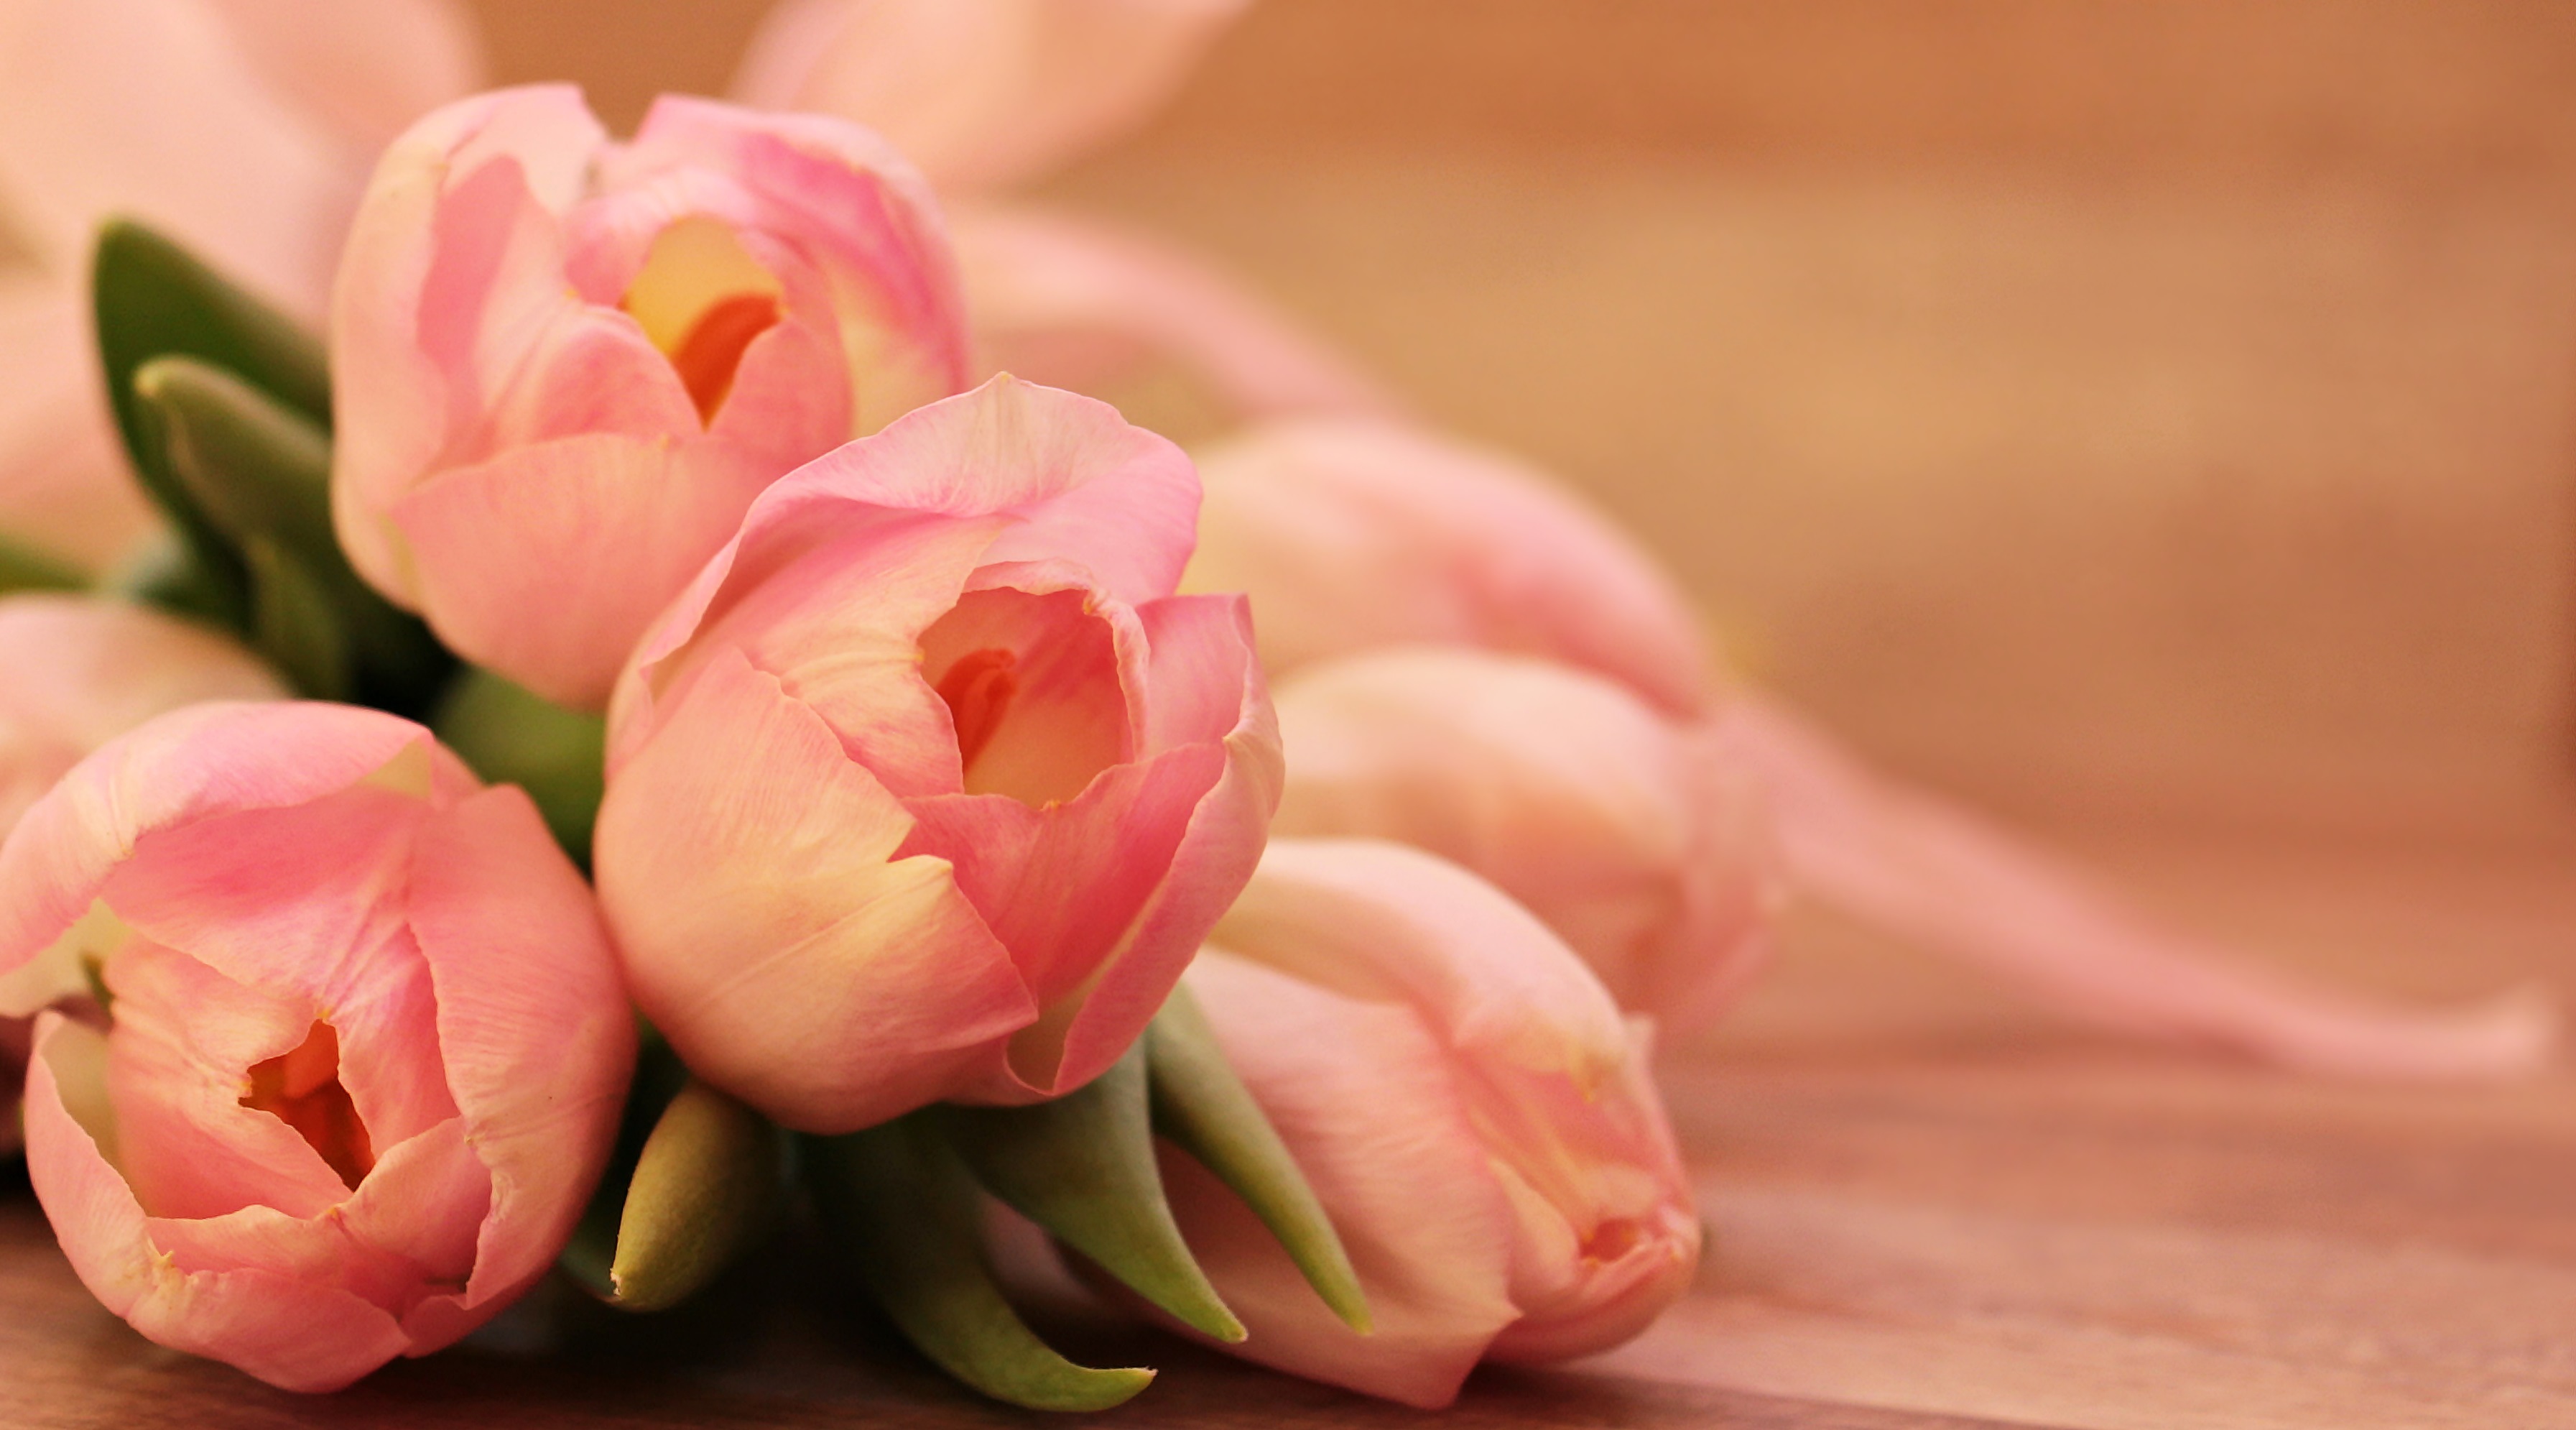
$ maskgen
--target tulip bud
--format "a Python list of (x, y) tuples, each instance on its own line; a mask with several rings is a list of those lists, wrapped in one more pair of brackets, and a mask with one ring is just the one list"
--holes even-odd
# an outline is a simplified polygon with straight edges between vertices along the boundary
[(1677, 723), (1614, 681), (1554, 662), (1453, 646), (1404, 646), (1304, 667), (1275, 694), (1288, 766), (1275, 834), (1379, 838), (1411, 844), (1467, 867), (1524, 905), (1582, 957), (1622, 1006), (1683, 1030), (1710, 1022), (1766, 962), (1768, 913), (1778, 900), (1767, 817), (1748, 763), (1721, 748), (1707, 731)]
[(519, 790), (482, 788), (417, 725), (350, 706), (201, 704), (156, 719), (90, 755), (29, 811), (0, 850), (0, 1014), (26, 1014), (88, 986), (106, 1003), (106, 1025), (49, 1011), (38, 1016), (26, 1090), (28, 1171), (75, 1271), (108, 1308), (159, 1344), (224, 1360), (284, 1389), (333, 1390), (398, 1355), (426, 1355), (483, 1323), (548, 1271), (609, 1152), (635, 1033), (590, 896)]
[(1006, 378), (924, 409), (781, 480), (638, 649), (613, 701), (594, 867), (638, 1004), (696, 1073), (792, 1128), (827, 1134), (871, 1125), (931, 1100), (1028, 1103), (1078, 1087), (1110, 1066), (1142, 1030), (1256, 860), (1279, 789), (1278, 741), (1240, 598), (1171, 595), (1190, 546), (1198, 486), (1186, 457), (1101, 403)]
[[(2526, 1075), (2549, 1060), (2558, 1033), (2555, 1013), (2524, 993), (2452, 1012), (2391, 1008), (2236, 965), (2228, 950), (2159, 929), (2052, 858), (1961, 807), (1882, 779), (1794, 710), (1750, 691), (1715, 691), (1689, 609), (1643, 550), (1537, 475), (1433, 437), (1380, 424), (1309, 421), (1275, 424), (1207, 455), (1202, 543), (1184, 588), (1247, 591), (1260, 615), (1263, 659), (1278, 676), (1330, 657), (1410, 642), (1438, 642), (1541, 655), (1615, 679), (1723, 749), (1725, 766), (1750, 773), (1775, 824), (1784, 881), (1791, 890), (2001, 977), (2079, 1020), (2127, 1034), (2230, 1047), (2279, 1064), (2347, 1075), (2443, 1078)], [(1491, 794), (1377, 761), (1386, 799), (1367, 808), (1343, 798), (1306, 828), (1403, 831), (1485, 867), (1496, 854), (1461, 831), (1502, 827)], [(1415, 688), (1411, 720), (1482, 723), (1465, 702), (1444, 717), (1434, 693)], [(1349, 748), (1375, 748), (1393, 736), (1346, 733)], [(1597, 951), (1573, 925), (1559, 924), (1578, 947)], [(1551, 896), (1532, 883), (1523, 892), (1545, 906)], [(1623, 998), (1642, 996), (1612, 972)], [(1288, 748), (1309, 759), (1302, 732)]]
[(1313, 662), (1393, 643), (1441, 642), (1544, 655), (1621, 680), (1669, 712), (1703, 709), (1713, 694), (1703, 638), (1684, 598), (1647, 555), (1606, 519), (1540, 474), (1502, 456), (1382, 420), (1314, 418), (1271, 423), (1204, 453), (1200, 464), (1206, 491), (1198, 551), (1183, 582), (1185, 591), (1246, 591), (1258, 613), (1262, 659), (1277, 677)]
[(384, 156), (356, 219), (331, 306), (336, 395), (335, 517), (353, 565), (392, 600), (420, 612), (456, 651), (557, 703), (597, 708), (638, 635), (731, 533), (754, 497), (784, 472), (965, 383), (964, 339), (952, 263), (936, 210), (918, 174), (871, 132), (819, 115), (764, 116), (685, 97), (660, 100), (631, 144), (611, 144), (571, 87), (506, 90), (454, 103), (417, 123)]
[(1632, 1337), (1688, 1288), (1702, 1243), (1686, 1175), (1647, 1068), (1644, 1026), (1623, 1021), (1606, 993), (1562, 943), (1495, 888), (1430, 855), (1377, 841), (1277, 841), (1187, 979), (1224, 1048), (1321, 1198), (1358, 1270), (1376, 1328), (1363, 1336), (1335, 1316), (1240, 1199), (1184, 1155), (1166, 1152), (1165, 1185), (1192, 1251), (1251, 1334), (1229, 1352), (1307, 1377), (1428, 1408), (1447, 1404), (1478, 1360), (1544, 1361), (1601, 1351)]

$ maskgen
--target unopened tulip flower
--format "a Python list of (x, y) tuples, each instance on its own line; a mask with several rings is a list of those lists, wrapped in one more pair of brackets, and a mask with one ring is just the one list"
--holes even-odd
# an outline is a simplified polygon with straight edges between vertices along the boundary
[(1173, 1208), (1192, 1250), (1251, 1334), (1224, 1350), (1303, 1376), (1423, 1407), (1445, 1406), (1479, 1360), (1542, 1362), (1605, 1350), (1635, 1335), (1688, 1289), (1702, 1243), (1687, 1176), (1649, 1074), (1644, 1024), (1624, 1021), (1608, 995), (1564, 945), (1502, 893), (1449, 863), (1401, 846), (1365, 840), (1274, 841), (1244, 896), (1220, 923), (1187, 980), (1235, 1065), (1321, 1199), (1359, 1272), (1375, 1327), (1364, 1337), (1331, 1313), (1247, 1207), (1194, 1161), (1166, 1150), (1165, 1178)]
[(397, 140), (378, 168), (356, 219), (331, 306), (336, 415), (334, 514), (353, 565), (393, 601), (418, 610), (456, 651), (561, 704), (599, 706), (638, 635), (732, 533), (752, 499), (780, 475), (965, 383), (965, 334), (944, 229), (920, 176), (874, 133), (822, 115), (763, 115), (684, 97), (658, 101), (631, 144), (611, 143), (572, 87), (542, 86), (483, 94), (436, 111)]
[(733, 94), (747, 106), (836, 114), (880, 131), (917, 162), (944, 193), (985, 189), (1029, 178), (1136, 124), (1175, 89), (1213, 38), (1247, 8), (1250, 0), (788, 0), (771, 11), (747, 51)]
[(32, 262), (0, 279), (0, 534), (87, 569), (112, 563), (150, 526), (151, 514), (115, 445), (88, 330), (90, 307), (83, 276), (98, 225), (109, 216), (134, 217), (175, 238), (289, 313), (318, 321), (349, 216), (378, 150), (412, 118), (475, 87), (480, 65), (469, 18), (451, 0), (333, 0), (327, 4), (241, 4), (215, 0), (84, 0), (77, 4), (0, 4), (0, 208)]
[(25, 1091), (28, 1172), (74, 1270), (107, 1307), (159, 1344), (220, 1359), (289, 1390), (337, 1389), (398, 1355), (421, 1355), (456, 1341), (548, 1272), (610, 1152), (633, 1052), (634, 1028), (590, 894), (517, 788), (484, 789), (420, 727), (379, 712), (330, 705), (212, 703), (164, 715), (91, 754), (27, 813), (0, 849), (0, 1014), (20, 1015), (93, 991), (106, 1014), (40, 1013)]
[(1317, 417), (1264, 423), (1205, 452), (1200, 460), (1206, 495), (1198, 550), (1184, 581), (1185, 590), (1250, 592), (1258, 615), (1262, 657), (1275, 678), (1320, 660), (1395, 643), (1445, 642), (1542, 655), (1604, 673), (1675, 714), (1703, 709), (1713, 694), (1705, 637), (1676, 587), (1627, 535), (1543, 475), (1507, 457), (1386, 420)]
[[(2222, 1046), (2288, 1066), (2355, 1076), (2486, 1077), (2527, 1074), (2553, 1056), (2557, 1018), (2541, 1001), (2515, 994), (2478, 1008), (2432, 1012), (2392, 1008), (2241, 965), (2225, 948), (2165, 932), (2047, 855), (1960, 806), (1884, 779), (1781, 701), (1713, 679), (1691, 611), (1645, 550), (1539, 475), (1476, 450), (1384, 422), (1308, 420), (1268, 424), (1206, 455), (1202, 542), (1184, 589), (1248, 592), (1259, 615), (1263, 660), (1279, 678), (1326, 658), (1402, 643), (1445, 642), (1546, 657), (1611, 677), (1723, 749), (1722, 761), (1750, 774), (1773, 818), (1788, 890), (1995, 973), (2071, 1017), (2127, 1034)], [(1417, 829), (1445, 816), (1415, 810), (1399, 820)]]
[(1173, 597), (1190, 544), (1199, 487), (1181, 452), (1095, 401), (1005, 378), (915, 413), (788, 476), (753, 505), (741, 531), (641, 644), (609, 712), (609, 779), (593, 850), (600, 893), (639, 1005), (697, 1074), (797, 1129), (829, 1133), (864, 1127), (932, 1100), (1029, 1102), (1080, 1086), (1112, 1063), (1143, 1028), (1255, 863), (1278, 794), (1279, 744), (1240, 597)]
[(1424, 849), (1471, 869), (1529, 909), (1583, 958), (1623, 1008), (1654, 1015), (1676, 1032), (1710, 1022), (1765, 963), (1768, 917), (1776, 896), (1770, 829), (1751, 768), (1703, 729), (1674, 721), (1626, 687), (1592, 672), (1533, 657), (1435, 645), (1397, 647), (1304, 667), (1274, 692), (1288, 766), (1275, 835), (1381, 837)]

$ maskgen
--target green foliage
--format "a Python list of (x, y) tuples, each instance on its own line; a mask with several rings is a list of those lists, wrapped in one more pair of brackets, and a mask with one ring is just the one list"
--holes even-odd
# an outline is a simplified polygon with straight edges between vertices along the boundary
[(940, 1109), (946, 1133), (982, 1186), (1140, 1295), (1196, 1330), (1223, 1341), (1240, 1342), (1246, 1334), (1191, 1255), (1170, 1210), (1158, 1170), (1149, 1108), (1146, 1050), (1141, 1042), (1107, 1072), (1084, 1087), (1055, 1100), (1022, 1107)]
[(416, 717), (425, 711), (456, 665), (420, 620), (391, 606), (355, 573), (336, 542), (329, 512), (329, 436), (302, 413), (231, 373), (192, 357), (162, 356), (141, 364), (132, 376), (134, 402), (157, 449), (157, 465), (167, 489), (184, 547), (192, 528), (221, 545), (243, 601), (234, 627), (306, 696), (358, 702)]
[(604, 721), (598, 716), (558, 706), (489, 671), (468, 667), (448, 688), (428, 722), (440, 739), (488, 782), (516, 784), (528, 792), (555, 837), (579, 866), (588, 869), (592, 833), (604, 788)]
[(239, 631), (251, 621), (250, 579), (243, 556), (197, 509), (168, 463), (156, 413), (135, 387), (138, 370), (156, 358), (193, 357), (238, 377), (327, 434), (330, 422), (330, 389), (323, 347), (315, 337), (218, 274), (174, 242), (134, 222), (113, 219), (102, 227), (93, 254), (91, 278), (95, 328), (111, 411), (137, 476), (177, 529), (190, 573), (183, 579), (164, 583), (164, 590), (185, 596), (191, 613)]
[(866, 1131), (805, 1141), (806, 1178), (824, 1226), (850, 1258), (868, 1289), (914, 1346), (953, 1376), (990, 1397), (1027, 1409), (1095, 1412), (1123, 1404), (1150, 1384), (1155, 1372), (1146, 1368), (1091, 1369), (1067, 1361), (1035, 1335), (1003, 1296), (985, 1254), (977, 1187), (933, 1114), (917, 1113)]

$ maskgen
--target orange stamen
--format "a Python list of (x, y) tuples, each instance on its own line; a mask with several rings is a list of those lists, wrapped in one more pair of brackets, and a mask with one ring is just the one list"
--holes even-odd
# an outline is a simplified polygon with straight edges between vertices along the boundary
[(249, 1069), (251, 1092), (240, 1099), (240, 1105), (274, 1115), (298, 1133), (350, 1189), (355, 1190), (375, 1161), (368, 1131), (338, 1077), (338, 1041), (335, 1029), (316, 1019), (303, 1043), (288, 1053), (262, 1062)]
[(710, 423), (730, 393), (743, 357), (750, 343), (780, 320), (778, 300), (764, 293), (743, 293), (715, 302), (703, 312), (668, 356), (703, 421)]
[(1635, 1221), (1627, 1218), (1610, 1218), (1600, 1223), (1581, 1245), (1580, 1254), (1588, 1260), (1607, 1263), (1619, 1260), (1643, 1242), (1645, 1234)]
[(987, 648), (959, 656), (937, 684), (937, 692), (951, 710), (962, 767), (970, 767), (994, 735), (1016, 693), (1016, 654), (1010, 650)]

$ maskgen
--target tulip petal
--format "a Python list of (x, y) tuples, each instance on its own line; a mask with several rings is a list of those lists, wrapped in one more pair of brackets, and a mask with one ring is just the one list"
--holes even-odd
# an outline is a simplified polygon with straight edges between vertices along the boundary
[(634, 1056), (635, 1030), (590, 890), (552, 841), (528, 796), (506, 785), (472, 795), (426, 821), (419, 832), (410, 901), (410, 924), (435, 988), (439, 1046), (456, 1104), (471, 1128), (473, 1151), (490, 1173), (491, 1202), (480, 1231), (470, 1282), (455, 1295), (426, 1299), (404, 1317), (414, 1356), (437, 1349), (474, 1328), (548, 1270), (579, 1218), (615, 1136)]
[(485, 463), (444, 473), (393, 506), (394, 518), (410, 547), (424, 555), (417, 571), (422, 608), (439, 634), (469, 660), (503, 669), (544, 698), (581, 709), (604, 705), (620, 667), (661, 606), (720, 545), (760, 488), (760, 478), (706, 445), (678, 449), (649, 438), (598, 432), (516, 449)]
[[(1227, 762), (1213, 789), (1199, 802), (1165, 876), (1126, 937), (1076, 999), (1060, 1000), (1012, 1051), (1016, 1068), (1045, 1067), (1051, 1045), (1062, 1040), (1053, 1058), (1058, 1086), (1073, 1086), (1118, 1056), (1159, 1010), (1217, 913), (1231, 904), (1261, 859), (1270, 820), (1278, 806), (1283, 775), (1279, 733), (1258, 665), (1250, 658), (1248, 615), (1239, 603), (1158, 602), (1141, 613), (1157, 652), (1154, 679), (1159, 685), (1172, 670), (1221, 659), (1206, 652), (1230, 642), (1243, 653), (1235, 724), (1221, 741)], [(1161, 652), (1178, 652), (1168, 667)]]
[(72, 1105), (95, 1105), (105, 1057), (104, 1040), (96, 1031), (49, 1013), (37, 1021), (37, 1052), (29, 1068), (26, 1104), (30, 1176), (74, 1271), (108, 1310), (125, 1319), (150, 1340), (183, 1352), (216, 1356), (279, 1388), (303, 1391), (339, 1390), (403, 1351), (407, 1340), (392, 1316), (355, 1294), (262, 1270), (183, 1271), (151, 1243), (144, 1213)]
[(153, 1218), (145, 1224), (150, 1241), (182, 1272), (265, 1271), (303, 1284), (336, 1287), (398, 1317), (439, 1285), (463, 1286), (473, 1267), (477, 1231), (490, 1202), (490, 1176), (467, 1142), (463, 1119), (452, 1118), (388, 1149), (361, 1186), (331, 1213), (301, 1219), (257, 1203), (225, 1216), (192, 1220)]
[(988, 551), (985, 562), (1062, 561), (1080, 567), (1103, 594), (1134, 607), (1170, 594), (1195, 541), (1199, 482), (1187, 457), (1165, 439), (1125, 423), (1108, 404), (1005, 377), (910, 413), (874, 436), (846, 446), (789, 475), (763, 495), (746, 524), (747, 532), (790, 521), (808, 504), (836, 502), (965, 517), (1009, 514), (1018, 520)]
[(733, 90), (745, 104), (839, 114), (886, 133), (945, 189), (968, 190), (1027, 179), (1133, 127), (1162, 102), (1249, 0), (797, 0), (777, 7), (754, 38)]
[[(1077, 799), (1102, 771), (1134, 758), (1125, 664), (1143, 664), (1133, 653), (1141, 641), (1119, 639), (1121, 625), (1133, 633), (1133, 622), (1113, 622), (1082, 588), (1031, 590), (1014, 585), (970, 590), (920, 636), (920, 674), (950, 707), (953, 744), (961, 756), (961, 788), (970, 795), (1001, 794), (1033, 808)], [(1122, 663), (1120, 646), (1132, 652)]]
[(698, 1074), (800, 1131), (843, 1131), (876, 1123), (937, 1096), (968, 1062), (999, 1059), (993, 1044), (1037, 1016), (1019, 976), (940, 858), (896, 857), (914, 821), (880, 783), (846, 756), (830, 728), (732, 650), (714, 656), (689, 697), (617, 773), (601, 810), (597, 867), (637, 1002)]
[(2513, 995), (2476, 1008), (2440, 1013), (2397, 1010), (2237, 964), (2220, 947), (2155, 930), (2068, 868), (1954, 805), (1882, 781), (1800, 717), (1773, 701), (1740, 695), (1717, 717), (1722, 736), (1760, 771), (1775, 809), (1791, 886), (1887, 929), (1999, 974), (2022, 992), (2080, 1021), (2132, 1035), (2221, 1045), (2284, 1066), (2344, 1076), (2479, 1079), (2530, 1075), (2550, 1062), (2558, 1035), (2557, 1015), (2538, 996)]
[(1143, 362), (1166, 360), (1200, 381), (1228, 414), (1246, 420), (1301, 414), (1394, 417), (1399, 405), (1381, 386), (1272, 305), (1201, 259), (1149, 236), (1075, 216), (1025, 208), (978, 207), (951, 214), (971, 319), (987, 366), (1055, 386), (1093, 391)]
[[(1223, 747), (1211, 744), (1174, 751), (1147, 764), (1114, 767), (1073, 800), (1036, 809), (1006, 794), (936, 796), (904, 801), (917, 822), (897, 857), (932, 856), (952, 863), (957, 885), (1008, 950), (1033, 998), (1042, 1006), (1073, 995), (1127, 938), (1175, 861), (1193, 811), (1217, 784), (1226, 764)], [(1100, 1069), (1060, 1070), (1038, 1063), (1019, 1070), (1042, 1095), (1077, 1086)]]
[(735, 649), (840, 734), (843, 750), (899, 797), (958, 791), (963, 781), (951, 712), (925, 678), (921, 634), (951, 607), (1002, 523), (891, 517), (831, 535), (803, 550), (793, 541), (763, 543), (757, 566), (720, 556), (709, 572), (731, 577), (684, 659), (659, 664), (648, 641), (634, 703), (681, 700), (708, 650)]
[[(321, 704), (209, 704), (169, 713), (103, 747), (28, 811), (0, 849), (0, 979), (44, 956), (88, 911), (110, 872), (145, 835), (163, 827), (231, 812), (302, 804), (399, 768), (404, 757), (419, 761), (420, 794), (452, 799), (473, 786), (472, 776), (413, 723), (378, 712)], [(33, 1011), (13, 1004), (0, 987), (0, 1013)]]
[[(101, 894), (120, 919), (143, 938), (185, 953), (222, 978), (289, 1005), (266, 1044), (200, 1054), (204, 1066), (247, 1067), (296, 1047), (317, 1018), (334, 1028), (339, 1048), (338, 1076), (377, 1147), (391, 1147), (453, 1117), (458, 1109), (441, 1074), (435, 1002), (427, 968), (402, 917), (401, 891), (412, 881), (421, 803), (393, 791), (359, 786), (288, 808), (244, 810), (207, 817), (145, 835), (106, 880)], [(187, 1042), (203, 1045), (202, 996), (168, 999)], [(122, 954), (109, 969), (122, 1004), (129, 970)], [(147, 1191), (143, 1198), (160, 1215), (205, 1215), (171, 1211)]]
[[(921, 822), (904, 848), (953, 860), (959, 884), (1010, 950), (1045, 1015), (1013, 1042), (1010, 1084), (958, 1094), (971, 1100), (1021, 1101), (1083, 1084), (1123, 1053), (1160, 1007), (1207, 929), (1256, 865), (1280, 780), (1277, 733), (1256, 665), (1249, 659), (1247, 620), (1239, 602), (1177, 600), (1152, 603), (1139, 613), (1153, 653), (1148, 699), (1167, 708), (1148, 719), (1171, 733), (1204, 731), (1210, 690), (1232, 696), (1232, 720), (1221, 738), (1174, 746), (1149, 760), (1108, 770), (1074, 801), (1037, 810), (1003, 796), (957, 796), (907, 801)], [(1048, 896), (1057, 889), (1083, 889), (1078, 901)]]
[(606, 137), (572, 86), (540, 86), (499, 91), (440, 109), (405, 133), (381, 158), (347, 240), (332, 297), (330, 346), (335, 362), (334, 516), (352, 564), (392, 600), (413, 605), (411, 573), (397, 533), (382, 513), (465, 432), (457, 430), (515, 367), (515, 342), (544, 329), (566, 306), (555, 214), (570, 205)]
[(318, 1215), (348, 1196), (348, 1187), (311, 1145), (281, 1118), (244, 1106), (240, 1080), (209, 1075), (208, 1068), (244, 1069), (285, 1053), (303, 1042), (315, 1017), (310, 1001), (274, 996), (242, 984), (187, 954), (146, 944), (122, 949), (112, 959), (108, 985), (121, 1006), (110, 1033), (108, 1087), (123, 1148), (117, 1164), (139, 1205), (158, 1218), (218, 1217), (241, 1210), (254, 1195), (290, 1219)]
[(602, 179), (611, 188), (637, 183), (668, 167), (698, 165), (728, 175), (751, 200), (737, 221), (838, 261), (841, 271), (873, 279), (871, 291), (838, 294), (859, 402), (855, 432), (873, 432), (902, 412), (967, 386), (964, 309), (944, 223), (928, 185), (901, 151), (871, 132), (811, 115), (759, 114), (701, 99), (667, 95), (654, 104), (632, 144), (611, 156)]
[(1272, 424), (1206, 453), (1201, 462), (1207, 493), (1199, 548), (1183, 586), (1190, 591), (1247, 591), (1259, 613), (1263, 659), (1275, 676), (1332, 656), (1397, 642), (1458, 643), (1543, 655), (1601, 672), (1632, 686), (1671, 713), (1690, 714), (1707, 706), (1711, 681), (1703, 638), (1687, 602), (1649, 556), (1610, 522), (1539, 473), (1499, 454), (1450, 442), (1388, 422), (1313, 419)]
[(1624, 1008), (1651, 1013), (1668, 1026), (1701, 1026), (1713, 1018), (1767, 961), (1767, 915), (1775, 897), (1767, 818), (1750, 771), (1695, 730), (1679, 726), (1624, 685), (1575, 666), (1465, 647), (1400, 646), (1307, 666), (1280, 686), (1277, 702), (1286, 747), (1294, 751), (1275, 835), (1388, 838), (1439, 854), (1494, 883), (1549, 925), (1599, 976)]
[(1521, 1314), (1507, 1295), (1506, 1272), (1512, 1260), (1511, 1212), (1491, 1174), (1455, 1084), (1450, 1055), (1407, 1010), (1366, 1002), (1229, 955), (1220, 944), (1203, 955), (1188, 978), (1230, 1061), (1244, 1077), (1327, 1208), (1365, 1287), (1375, 1330), (1364, 1337), (1340, 1321), (1242, 1200), (1186, 1155), (1165, 1152), (1163, 1174), (1193, 1251), (1251, 1333), (1235, 1354), (1297, 1374), (1430, 1409), (1447, 1405), (1490, 1341)]
[(1535, 1073), (1555, 1074), (1582, 1088), (1599, 1085), (1630, 1055), (1629, 1031), (1597, 981), (1527, 912), (1465, 869), (1407, 846), (1363, 839), (1282, 839), (1268, 845), (1257, 877), (1209, 937), (1230, 954), (1281, 968), (1349, 997), (1415, 1007), (1445, 1043)]

